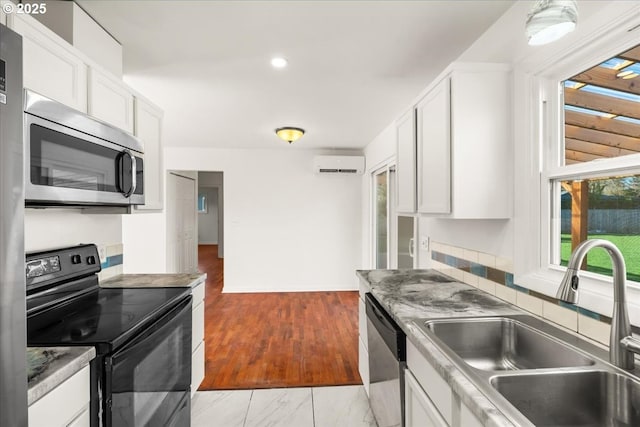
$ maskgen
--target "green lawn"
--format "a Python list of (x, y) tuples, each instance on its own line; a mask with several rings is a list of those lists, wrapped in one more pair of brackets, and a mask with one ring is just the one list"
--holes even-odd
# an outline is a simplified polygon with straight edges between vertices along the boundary
[[(594, 235), (588, 237), (603, 239), (610, 241), (616, 245), (624, 255), (627, 271), (627, 279), (640, 282), (640, 235)], [(587, 270), (608, 275), (612, 273), (610, 258), (604, 249), (597, 248), (588, 253), (587, 259)], [(571, 250), (571, 236), (568, 234), (561, 234), (561, 265), (567, 265)]]

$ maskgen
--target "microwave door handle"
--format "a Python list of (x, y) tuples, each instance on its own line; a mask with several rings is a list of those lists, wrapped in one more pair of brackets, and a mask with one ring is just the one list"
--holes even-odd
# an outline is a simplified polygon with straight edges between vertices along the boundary
[(136, 188), (137, 182), (136, 183), (137, 178), (136, 161), (135, 156), (128, 150), (124, 150), (122, 154), (129, 157), (131, 161), (132, 178), (131, 187), (128, 191), (123, 191), (122, 193), (125, 198), (130, 197), (134, 192)]
[(130, 151), (129, 155), (131, 156), (132, 168), (131, 166), (132, 174), (132, 180), (131, 189), (129, 195), (126, 197), (128, 197), (134, 193), (135, 193), (137, 186), (137, 165), (136, 158)]

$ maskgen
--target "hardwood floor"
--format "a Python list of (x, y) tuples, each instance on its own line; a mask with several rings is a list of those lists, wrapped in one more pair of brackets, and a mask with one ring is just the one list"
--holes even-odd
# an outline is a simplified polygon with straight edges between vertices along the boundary
[(222, 294), (223, 276), (223, 261), (217, 258), (217, 245), (199, 245), (199, 269), (208, 274), (206, 285), (205, 316), (206, 371), (204, 380), (199, 390), (247, 389), (361, 384), (358, 368), (358, 292), (327, 292)]

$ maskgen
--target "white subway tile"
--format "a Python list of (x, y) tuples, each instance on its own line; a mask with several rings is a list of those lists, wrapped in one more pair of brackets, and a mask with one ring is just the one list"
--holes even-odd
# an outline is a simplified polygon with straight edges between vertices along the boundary
[(495, 288), (495, 295), (499, 298), (508, 302), (512, 304), (516, 304), (516, 298), (517, 290), (501, 285), (497, 285)]
[(505, 258), (501, 257), (496, 257), (496, 268), (503, 271), (511, 273), (513, 273), (514, 268), (513, 267), (513, 263), (512, 259)]
[(483, 278), (479, 278), (478, 288), (492, 295), (495, 295), (495, 292), (496, 286), (495, 282)]
[(537, 315), (542, 316), (543, 304), (542, 306), (543, 301), (540, 299), (531, 296), (522, 292), (516, 292), (516, 304), (523, 309), (533, 313)]
[(476, 251), (471, 250), (463, 249), (463, 258), (470, 261), (477, 263), (478, 263), (478, 252)]
[(117, 244), (113, 245), (110, 245), (106, 246), (106, 253), (107, 257), (123, 254), (123, 245), (121, 244)]
[(543, 317), (549, 320), (567, 328), (573, 331), (577, 331), (578, 327), (577, 312), (547, 301), (543, 301)]
[(475, 287), (478, 287), (479, 279), (479, 277), (473, 274), (466, 272), (464, 272), (463, 277), (463, 282)]
[(478, 263), (486, 266), (495, 268), (496, 266), (496, 258), (494, 255), (483, 253), (479, 253), (478, 259)]
[(578, 314), (578, 332), (582, 335), (608, 346), (611, 327), (610, 325), (582, 314)]

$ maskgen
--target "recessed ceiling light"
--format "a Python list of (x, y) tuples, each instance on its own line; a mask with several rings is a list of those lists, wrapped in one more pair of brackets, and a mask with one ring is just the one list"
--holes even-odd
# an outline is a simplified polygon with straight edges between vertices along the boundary
[(281, 57), (275, 57), (271, 59), (271, 65), (275, 68), (284, 68), (288, 65), (288, 61), (285, 58)]

